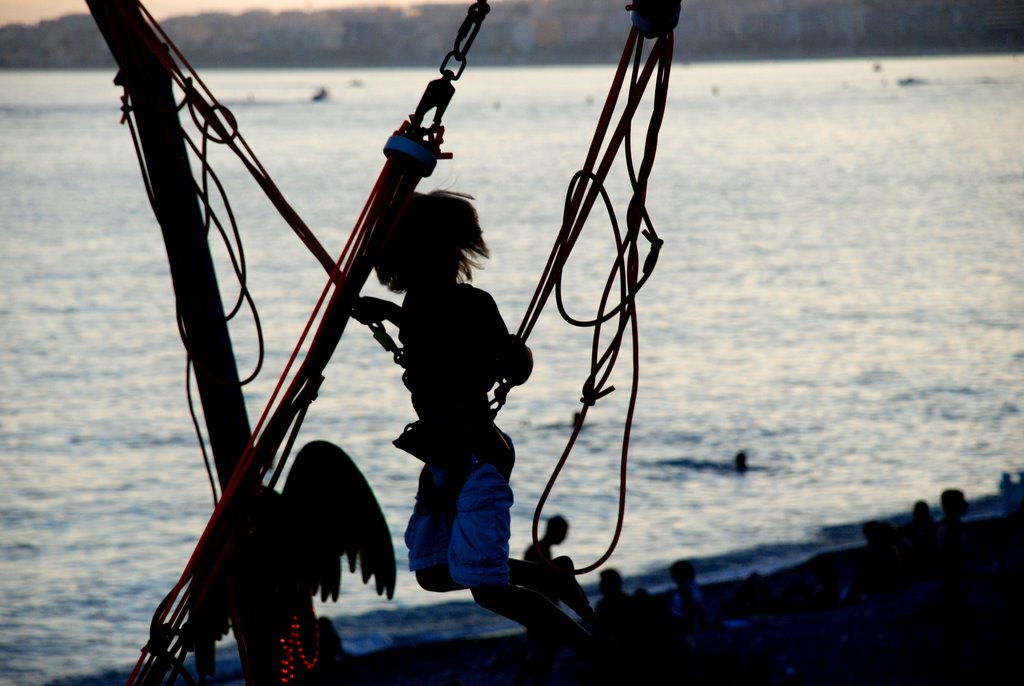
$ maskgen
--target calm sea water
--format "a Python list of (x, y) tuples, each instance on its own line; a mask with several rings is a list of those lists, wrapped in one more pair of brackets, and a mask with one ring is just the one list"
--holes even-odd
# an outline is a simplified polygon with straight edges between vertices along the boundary
[[(677, 65), (648, 206), (666, 246), (653, 278), (640, 297), (641, 392), (631, 448), (625, 531), (610, 565), (633, 575), (660, 574), (673, 561), (757, 549), (737, 558), (754, 568), (779, 544), (836, 545), (843, 524), (902, 513), (954, 485), (974, 498), (996, 493), (1001, 473), (1024, 471), (1024, 61), (1006, 56), (883, 60)], [(121, 681), (146, 640), (149, 618), (180, 573), (211, 510), (211, 498), (185, 401), (185, 371), (162, 240), (147, 202), (110, 72), (0, 72), (0, 465), (0, 683), (33, 684), (112, 669)], [(610, 68), (468, 69), (446, 117), (448, 149), (456, 155), (423, 184), (474, 193), (493, 255), (475, 282), (493, 293), (511, 327), (519, 325), (558, 226), (566, 183), (581, 163), (610, 79)], [(433, 71), (213, 71), (202, 76), (237, 116), (240, 130), (283, 191), (331, 252), (338, 252), (381, 166), (383, 142), (412, 109)], [(353, 455), (380, 497), (403, 565), (401, 538), (419, 465), (389, 444), (412, 414), (396, 368), (361, 327), (346, 332), (299, 438), (336, 440)], [(253, 292), (266, 334), (266, 371), (245, 391), (254, 422), (322, 287), (324, 274), (240, 168), (218, 150), (214, 158), (239, 218)], [(531, 338), (538, 369), (499, 418), (517, 442), (513, 549), (526, 548), (534, 505), (567, 438), (589, 361), (589, 339), (563, 325), (551, 306)], [(596, 407), (545, 512), (566, 514), (572, 529), (562, 550), (584, 565), (600, 556), (612, 537), (617, 497), (617, 440), (628, 380), (624, 362), (613, 381), (620, 389)], [(569, 299), (578, 312), (591, 311), (610, 260), (611, 233), (596, 215), (570, 269)], [(341, 618), (391, 608), (405, 612), (454, 598), (424, 594), (404, 572), (390, 604), (350, 577), (340, 602), (320, 610)], [(242, 371), (254, 364), (256, 346), (250, 320), (232, 327)], [(741, 476), (728, 467), (737, 450), (747, 450), (753, 469)], [(333, 95), (327, 102), (309, 102), (321, 85)], [(612, 187), (624, 210), (621, 168)], [(236, 289), (221, 271), (226, 299)]]

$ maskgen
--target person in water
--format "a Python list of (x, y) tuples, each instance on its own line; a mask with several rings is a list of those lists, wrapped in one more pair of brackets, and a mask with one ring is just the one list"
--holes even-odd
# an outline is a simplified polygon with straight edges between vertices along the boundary
[(510, 516), (513, 496), (509, 481), (515, 458), (512, 440), (495, 425), (487, 396), (498, 380), (514, 386), (525, 382), (532, 371), (532, 353), (521, 340), (510, 334), (491, 295), (467, 282), (488, 252), (470, 196), (438, 190), (412, 196), (375, 264), (377, 278), (392, 292), (405, 294), (401, 305), (369, 296), (357, 299), (352, 316), (366, 325), (389, 321), (398, 327), (404, 380), (417, 418), (394, 443), (423, 461), (415, 505), (405, 533), (410, 569), (423, 589), (437, 593), (469, 589), (479, 605), (579, 650), (589, 650), (592, 636), (550, 598), (558, 598), (586, 621), (593, 613), (571, 570), (509, 558)]

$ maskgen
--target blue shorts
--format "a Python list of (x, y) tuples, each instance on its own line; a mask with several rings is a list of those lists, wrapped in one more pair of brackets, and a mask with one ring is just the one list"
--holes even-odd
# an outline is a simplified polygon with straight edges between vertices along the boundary
[(447, 562), (452, 580), (468, 588), (484, 585), (506, 585), (509, 581), (509, 568), (510, 510), (513, 503), (512, 491), (507, 481), (492, 464), (480, 463), (469, 475), (458, 496), (454, 516), (441, 512), (435, 512), (421, 506), (418, 500), (405, 533), (405, 540), (409, 550), (409, 565), (411, 572)]

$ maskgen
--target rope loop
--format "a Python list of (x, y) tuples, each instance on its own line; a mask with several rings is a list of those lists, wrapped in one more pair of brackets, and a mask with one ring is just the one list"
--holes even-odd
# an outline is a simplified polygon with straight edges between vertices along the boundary
[[(423, 175), (387, 160), (341, 253), (336, 260), (325, 251), (278, 190), (238, 132), (235, 119), (227, 108), (209, 104), (217, 100), (195, 75), (191, 67), (149, 13), (138, 4), (141, 13), (123, 12), (125, 22), (183, 92), (194, 124), (201, 132), (202, 141), (193, 141), (183, 128), (180, 132), (202, 163), (202, 178), (196, 180), (197, 192), (206, 210), (207, 226), (222, 226), (212, 210), (209, 193), (218, 192), (227, 206), (226, 197), (206, 158), (209, 141), (227, 143), (293, 229), (300, 236), (330, 275), (265, 405), (246, 446), (209, 519), (177, 583), (153, 615), (154, 641), (145, 648), (127, 682), (131, 685), (162, 683), (167, 670), (161, 668), (168, 659), (175, 660), (174, 671), (196, 642), (185, 631), (196, 617), (191, 613), (205, 602), (226, 567), (232, 543), (245, 522), (253, 498), (269, 475), (273, 485), (281, 473), (309, 407), (316, 396), (324, 370), (336, 348), (349, 319), (352, 303), (371, 272), (374, 262)], [(463, 58), (487, 10), (485, 1), (478, 0), (465, 33), (459, 32)], [(444, 128), (437, 119), (426, 133), (434, 149), (441, 144)], [(153, 202), (152, 185), (143, 158), (139, 158), (147, 188)], [(166, 631), (170, 631), (172, 650), (161, 649)], [(188, 371), (201, 369), (189, 353)], [(235, 270), (244, 276), (244, 261), (239, 257)], [(110, 3), (111, 11), (125, 9), (121, 2)], [(233, 616), (231, 624), (239, 638), (240, 625)], [(182, 338), (188, 351), (188, 333), (182, 326)], [(245, 661), (243, 644), (239, 642), (241, 658)], [(233, 215), (228, 208), (229, 222), (234, 226)]]
[[(535, 293), (517, 333), (524, 341), (536, 324), (545, 303), (553, 292), (560, 315), (569, 325), (592, 328), (591, 371), (583, 385), (580, 411), (573, 431), (544, 488), (534, 512), (532, 533), (535, 547), (539, 540), (539, 525), (545, 505), (569, 457), (590, 408), (616, 388), (607, 384), (625, 340), (631, 342), (630, 381), (621, 440), (618, 504), (615, 530), (606, 550), (594, 563), (574, 569), (576, 576), (596, 570), (613, 554), (622, 533), (625, 511), (628, 448), (639, 387), (639, 336), (636, 296), (654, 270), (663, 242), (655, 231), (644, 202), (666, 104), (673, 40), (671, 30), (655, 38), (645, 60), (644, 39), (650, 37), (633, 23), (583, 167), (572, 177), (567, 191), (561, 227)], [(591, 319), (579, 319), (568, 314), (562, 295), (563, 270), (594, 206), (600, 202), (605, 207), (614, 239), (615, 253), (602, 289), (596, 313)], [(620, 227), (604, 182), (620, 149), (624, 149), (626, 167), (632, 192), (625, 216), (625, 227)], [(633, 120), (648, 85), (654, 83), (653, 103), (639, 165), (634, 164), (632, 144)], [(642, 235), (651, 245), (641, 268), (637, 241)], [(607, 323), (612, 329), (609, 342), (602, 343), (602, 326)], [(617, 107), (625, 90), (625, 106)]]
[(230, 109), (218, 102), (211, 104), (205, 100), (194, 86), (190, 77), (186, 82), (185, 95), (184, 100), (194, 124), (202, 133), (205, 139), (218, 144), (227, 144), (236, 140), (239, 135), (237, 120)]
[(614, 385), (601, 389), (596, 388), (595, 376), (591, 374), (584, 383), (580, 400), (581, 403), (589, 407), (594, 407), (597, 401), (613, 392), (616, 389)]

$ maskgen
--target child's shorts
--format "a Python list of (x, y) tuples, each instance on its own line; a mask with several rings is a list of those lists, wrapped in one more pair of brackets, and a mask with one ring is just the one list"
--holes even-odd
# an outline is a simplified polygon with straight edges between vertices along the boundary
[(444, 513), (431, 511), (417, 503), (405, 532), (405, 541), (409, 551), (409, 570), (415, 571), (447, 562), (452, 579), (457, 583), (468, 588), (484, 585), (503, 585), (509, 583), (509, 568), (510, 510), (513, 503), (512, 491), (506, 479), (491, 464), (483, 463), (470, 473), (458, 496), (454, 520)]
[(509, 581), (509, 566), (510, 512), (513, 502), (512, 491), (506, 479), (490, 463), (481, 463), (469, 476), (459, 495), (448, 553), (450, 575), (455, 582), (470, 588), (482, 585), (506, 585)]
[[(422, 493), (417, 493), (415, 505), (407, 526), (404, 537), (409, 553), (409, 568), (412, 572), (447, 563), (454, 517), (444, 508), (429, 507), (424, 504), (424, 497)], [(427, 470), (434, 470), (428, 466)]]

